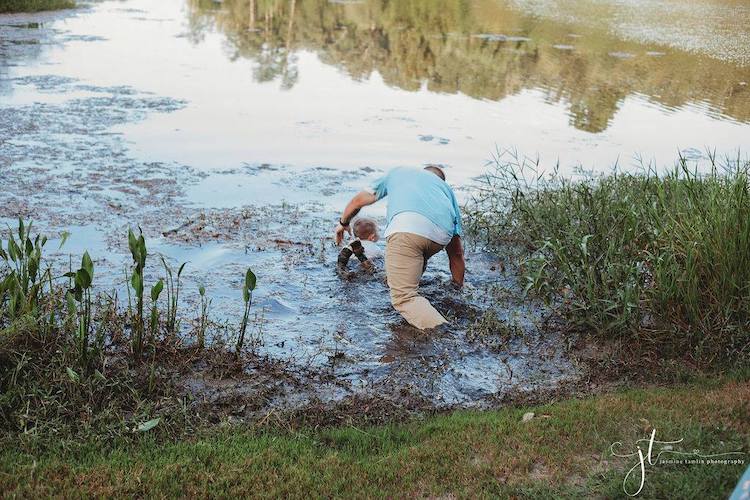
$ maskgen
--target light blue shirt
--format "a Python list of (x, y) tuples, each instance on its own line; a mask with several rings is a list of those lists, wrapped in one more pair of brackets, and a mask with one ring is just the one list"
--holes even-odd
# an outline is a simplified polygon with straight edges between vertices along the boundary
[(388, 195), (387, 218), (388, 225), (395, 215), (404, 212), (414, 212), (422, 215), (450, 235), (463, 236), (460, 210), (454, 193), (447, 183), (436, 175), (426, 170), (400, 167), (391, 170), (384, 176), (374, 182), (372, 190), (379, 200)]
[(728, 500), (745, 500), (750, 499), (750, 465), (740, 479), (734, 491)]

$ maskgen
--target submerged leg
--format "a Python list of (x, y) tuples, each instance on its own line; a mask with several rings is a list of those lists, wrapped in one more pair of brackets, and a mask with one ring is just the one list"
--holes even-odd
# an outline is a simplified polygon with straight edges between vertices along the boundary
[(395, 233), (388, 238), (385, 267), (390, 291), (391, 301), (395, 309), (412, 325), (420, 329), (433, 328), (446, 322), (445, 318), (423, 297), (418, 292), (419, 282), (427, 259), (436, 252), (436, 243), (420, 236), (408, 233)]

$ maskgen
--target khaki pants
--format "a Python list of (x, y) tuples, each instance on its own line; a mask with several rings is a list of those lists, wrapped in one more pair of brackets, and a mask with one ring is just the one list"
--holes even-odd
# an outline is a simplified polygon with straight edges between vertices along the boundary
[(405, 319), (410, 324), (420, 329), (432, 328), (446, 322), (445, 318), (423, 297), (418, 294), (419, 283), (429, 258), (441, 250), (443, 246), (424, 237), (410, 233), (396, 233), (388, 236), (385, 264), (388, 285), (390, 290), (391, 301), (394, 307)]

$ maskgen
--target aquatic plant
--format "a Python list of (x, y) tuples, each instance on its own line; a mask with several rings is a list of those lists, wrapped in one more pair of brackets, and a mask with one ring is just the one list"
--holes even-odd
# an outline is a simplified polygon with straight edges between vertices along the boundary
[(209, 310), (211, 302), (211, 299), (207, 298), (205, 286), (201, 285), (198, 287), (200, 299), (200, 310), (198, 324), (197, 336), (198, 348), (202, 350), (205, 346), (205, 336), (208, 323)]
[(180, 279), (183, 271), (187, 263), (182, 263), (179, 267), (175, 278), (172, 270), (162, 255), (161, 260), (166, 273), (166, 295), (167, 308), (166, 317), (167, 315), (166, 328), (167, 332), (175, 334), (178, 326), (177, 321), (177, 314), (181, 281)]
[(243, 347), (249, 318), (249, 313), (252, 302), (252, 293), (256, 286), (257, 281), (256, 277), (250, 267), (246, 271), (242, 289), (244, 305), (244, 311), (236, 346), (236, 351), (238, 355)]
[(158, 299), (164, 287), (164, 282), (161, 278), (156, 284), (152, 286), (150, 293), (152, 304), (150, 319), (150, 327), (151, 343), (155, 341), (157, 335), (159, 323)]
[[(84, 252), (78, 268), (74, 268), (71, 255), (68, 272), (54, 278), (49, 267), (42, 273), (44, 258), (42, 250), (48, 239), (41, 235), (31, 236), (31, 226), (19, 219), (19, 227), (0, 246), (0, 403), (0, 433), (22, 440), (74, 437), (86, 432), (108, 437), (129, 435), (135, 432), (180, 433), (202, 417), (187, 410), (190, 403), (177, 393), (174, 377), (181, 368), (160, 363), (161, 355), (179, 363), (191, 363), (191, 350), (181, 354), (179, 341), (159, 335), (179, 320), (176, 311), (183, 265), (174, 276), (169, 272), (150, 287), (149, 319), (144, 317), (145, 286), (144, 273), (147, 257), (146, 241), (142, 233), (128, 232), (128, 242), (133, 260), (132, 268), (125, 271), (129, 299), (126, 311), (118, 309), (117, 294), (94, 290), (94, 264), (88, 252)], [(255, 284), (254, 274), (248, 269), (243, 286), (245, 311), (237, 355), (240, 356)], [(204, 286), (199, 287), (201, 302), (199, 329), (199, 346), (204, 348), (210, 302)], [(224, 360), (224, 350), (217, 348), (204, 352), (205, 359)], [(159, 302), (165, 289), (170, 291), (168, 303)], [(142, 361), (146, 348), (150, 356), (149, 364)], [(124, 336), (129, 326), (130, 338)], [(147, 424), (158, 421), (158, 427)]]
[(85, 368), (88, 357), (89, 345), (89, 336), (91, 328), (92, 310), (92, 305), (91, 290), (94, 274), (93, 262), (86, 251), (82, 258), (81, 267), (75, 272), (69, 272), (64, 275), (72, 280), (73, 286), (66, 293), (66, 298), (69, 315), (78, 319), (76, 332), (77, 342), (81, 363)]
[(673, 169), (661, 175), (651, 167), (634, 174), (616, 172), (611, 175), (597, 177), (587, 176), (574, 180), (540, 172), (537, 164), (507, 152), (499, 154), (468, 207), (467, 227), (492, 248), (502, 252), (514, 246), (522, 249), (522, 265), (526, 289), (560, 305), (571, 325), (614, 338), (637, 338), (641, 345), (659, 346), (661, 355), (668, 346), (701, 362), (710, 362), (713, 357), (735, 356), (748, 349), (750, 322), (750, 164), (738, 158), (726, 159), (721, 164), (711, 155), (712, 168), (700, 174), (681, 156)]
[(12, 319), (17, 318), (25, 314), (35, 315), (39, 310), (43, 283), (51, 279), (50, 269), (41, 273), (42, 251), (47, 241), (46, 237), (37, 235), (32, 242), (31, 236), (32, 223), (26, 225), (20, 217), (16, 233), (9, 226), (7, 236), (7, 245), (4, 250), (0, 244), (0, 257), (10, 271), (0, 283), (0, 308)]
[(143, 312), (144, 304), (143, 296), (144, 292), (144, 272), (147, 255), (147, 251), (144, 237), (139, 227), (139, 235), (137, 238), (131, 229), (128, 230), (128, 237), (129, 247), (134, 263), (130, 281), (130, 286), (132, 286), (135, 296), (136, 305), (134, 321), (132, 325), (132, 335), (131, 342), (133, 354), (136, 358), (140, 358), (142, 354), (145, 329)]

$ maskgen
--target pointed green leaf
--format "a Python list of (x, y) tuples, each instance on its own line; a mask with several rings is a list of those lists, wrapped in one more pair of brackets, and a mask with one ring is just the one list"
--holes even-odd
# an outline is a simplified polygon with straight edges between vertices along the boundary
[(129, 227), (128, 232), (128, 240), (129, 248), (133, 257), (134, 260), (138, 260), (136, 259), (137, 253), (137, 240), (132, 230)]
[(70, 237), (71, 233), (67, 231), (60, 232), (60, 236), (61, 240), (59, 245), (58, 250), (62, 248), (68, 239)]
[(29, 275), (32, 281), (36, 280), (37, 274), (39, 267), (39, 262), (38, 258), (33, 257), (29, 259)]
[(18, 248), (16, 243), (11, 234), (8, 241), (8, 253), (12, 261), (16, 261), (19, 254)]
[(91, 282), (93, 281), (94, 271), (94, 266), (92, 261), (88, 252), (86, 251), (82, 258), (82, 262), (81, 267), (87, 271)]
[(75, 280), (76, 286), (82, 290), (86, 290), (90, 287), (92, 282), (91, 277), (86, 269), (82, 268), (76, 272)]
[(131, 280), (131, 285), (134, 290), (139, 294), (142, 293), (143, 289), (143, 285), (140, 274), (138, 272), (134, 272), (132, 275)]
[(165, 260), (163, 255), (159, 255), (160, 259), (162, 262), (164, 268), (167, 273), (167, 277), (170, 278), (172, 277), (172, 270), (171, 268)]
[(69, 378), (72, 382), (77, 383), (80, 381), (80, 377), (77, 373), (76, 371), (69, 367), (66, 367), (66, 371)]
[(255, 289), (257, 280), (255, 275), (252, 270), (248, 268), (246, 273), (245, 280), (245, 287), (249, 290), (251, 291)]
[(161, 279), (152, 287), (151, 292), (151, 297), (153, 302), (157, 301), (163, 289), (164, 285), (164, 283), (162, 279)]
[(141, 432), (146, 432), (154, 428), (159, 424), (160, 420), (160, 418), (155, 418), (142, 423), (136, 427), (136, 431)]

